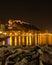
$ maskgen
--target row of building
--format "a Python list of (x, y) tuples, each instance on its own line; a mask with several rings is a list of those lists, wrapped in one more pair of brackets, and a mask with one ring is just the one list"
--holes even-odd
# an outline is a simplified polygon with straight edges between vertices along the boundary
[(49, 33), (47, 30), (43, 32), (38, 29), (37, 27), (33, 26), (28, 23), (26, 23), (20, 20), (9, 20), (7, 25), (3, 26), (2, 24), (0, 28), (2, 32), (3, 30), (4, 32), (2, 33), (10, 38), (7, 38), (7, 39), (3, 41), (3, 45), (7, 44), (10, 45), (16, 45), (14, 46), (19, 45), (17, 46), (22, 45), (27, 45), (25, 46), (32, 45), (39, 45), (48, 44), (52, 44), (52, 33)]

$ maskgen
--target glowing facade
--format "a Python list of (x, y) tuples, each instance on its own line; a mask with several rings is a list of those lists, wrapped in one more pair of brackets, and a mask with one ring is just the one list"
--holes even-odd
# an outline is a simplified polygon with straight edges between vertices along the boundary
[(29, 23), (26, 23), (20, 20), (9, 20), (8, 23), (8, 30), (2, 34), (9, 36), (8, 41), (7, 39), (7, 43), (6, 41), (4, 42), (3, 40), (3, 45), (7, 44), (10, 45), (18, 46), (23, 45), (29, 46), (30, 45), (39, 45), (48, 44), (52, 44), (52, 33), (48, 33), (48, 31), (47, 30), (43, 32), (39, 31), (36, 27), (29, 25)]
[[(23, 33), (16, 31), (15, 30), (13, 34), (13, 32), (9, 33), (8, 31), (7, 35), (9, 36), (9, 40), (7, 41), (9, 41), (9, 45), (13, 45), (17, 46), (24, 45), (28, 46), (29, 45), (39, 45), (48, 44), (52, 44), (52, 33), (45, 33), (47, 32), (43, 33), (41, 33), (37, 32), (39, 33), (35, 32), (34, 33), (26, 32), (21, 32)], [(2, 43), (5, 44), (5, 42)]]

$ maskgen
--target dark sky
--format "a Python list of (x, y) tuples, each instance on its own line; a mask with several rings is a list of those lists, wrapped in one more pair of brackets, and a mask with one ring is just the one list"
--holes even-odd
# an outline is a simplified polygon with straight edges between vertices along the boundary
[(38, 1), (18, 1), (17, 0), (15, 1), (16, 0), (12, 1), (7, 0), (9, 1), (4, 1), (0, 2), (0, 21), (3, 23), (7, 22), (9, 19), (19, 19), (29, 22), (34, 25), (38, 27), (42, 30), (49, 29), (47, 30), (52, 31), (52, 3), (48, 1), (46, 2), (41, 2), (40, 0)]

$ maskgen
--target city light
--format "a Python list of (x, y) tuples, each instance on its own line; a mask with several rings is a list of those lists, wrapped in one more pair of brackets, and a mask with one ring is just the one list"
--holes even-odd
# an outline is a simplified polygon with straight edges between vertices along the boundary
[(1, 34), (4, 32), (0, 31), (0, 35)]
[[(31, 33), (27, 32), (15, 31), (11, 31), (7, 32), (7, 31), (3, 33), (4, 34), (2, 35), (9, 36), (9, 40), (7, 41), (9, 41), (9, 45), (14, 45), (15, 46), (20, 45), (18, 46), (23, 45), (27, 45), (25, 46), (32, 45), (39, 45), (48, 44), (52, 44), (52, 33), (36, 33), (38, 32)], [(3, 45), (5, 45), (5, 42), (3, 40)], [(1, 31), (0, 34), (2, 33)], [(1, 37), (1, 36), (0, 35), (0, 37)]]
[[(2, 35), (6, 36), (7, 37), (8, 36), (9, 37), (8, 43), (9, 45), (20, 46), (20, 45), (26, 45), (26, 46), (30, 46), (30, 45), (43, 45), (43, 44), (52, 44), (52, 33), (49, 33), (48, 30), (45, 30), (44, 32), (36, 30), (31, 29), (31, 26), (30, 29), (25, 29), (25, 28), (23, 28), (23, 26), (25, 23), (27, 26), (28, 24), (20, 20), (10, 20), (8, 21), (8, 24), (7, 24), (9, 28), (7, 30), (4, 31), (4, 29), (5, 28), (3, 24), (1, 25), (1, 29), (0, 29), (0, 36), (2, 38)], [(6, 44), (6, 40), (5, 41), (3, 41), (3, 45), (5, 45)], [(20, 26), (18, 27), (18, 25), (17, 24), (19, 23)], [(20, 29), (20, 28), (23, 28), (23, 29)], [(17, 30), (16, 29), (17, 28)], [(23, 25), (22, 24), (23, 24)], [(21, 27), (22, 26), (22, 27)], [(26, 27), (26, 26), (25, 26)], [(7, 28), (7, 27), (6, 28)], [(19, 29), (18, 28), (19, 28)], [(25, 29), (25, 30), (24, 30)], [(8, 39), (8, 38), (7, 38)]]

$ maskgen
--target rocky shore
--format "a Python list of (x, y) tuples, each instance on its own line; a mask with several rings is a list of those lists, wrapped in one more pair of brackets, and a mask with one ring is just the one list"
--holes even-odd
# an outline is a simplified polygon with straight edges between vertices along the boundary
[(50, 45), (34, 46), (27, 46), (29, 47), (22, 46), (18, 46), (20, 47), (16, 46), (11, 46), (3, 45), (5, 46), (1, 45), (0, 46), (0, 65), (52, 65), (52, 46)]

